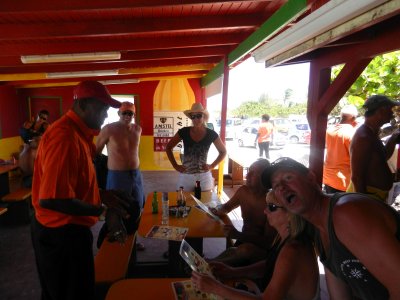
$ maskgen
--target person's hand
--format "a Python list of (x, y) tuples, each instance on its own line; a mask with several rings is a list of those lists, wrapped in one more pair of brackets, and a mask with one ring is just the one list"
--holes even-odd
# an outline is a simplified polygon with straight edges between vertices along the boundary
[(106, 205), (107, 209), (107, 210), (114, 211), (114, 213), (116, 213), (121, 217), (126, 219), (129, 218), (129, 214), (127, 210), (129, 208), (129, 204), (124, 198), (119, 195), (118, 196), (118, 191), (108, 190), (100, 190), (100, 195), (102, 203)]
[(211, 170), (215, 168), (211, 165), (209, 164), (203, 164), (201, 168), (202, 170), (206, 171), (210, 171)]
[(183, 173), (187, 172), (186, 171), (186, 167), (182, 165), (176, 165), (175, 168), (178, 172)]
[(201, 291), (208, 293), (213, 293), (216, 289), (217, 287), (220, 283), (216, 280), (210, 277), (209, 275), (203, 274), (193, 271), (192, 274), (191, 280), (195, 288)]
[(240, 235), (240, 232), (232, 225), (224, 225), (223, 232), (224, 230), (224, 235), (229, 238), (236, 239), (238, 239)]
[(232, 278), (234, 273), (234, 268), (231, 267), (221, 262), (215, 261), (210, 261), (209, 264), (210, 267), (214, 276), (219, 279), (221, 280), (224, 279)]
[(127, 238), (127, 232), (125, 227), (120, 216), (113, 210), (107, 210), (106, 216), (105, 220), (108, 232), (108, 234), (107, 232), (108, 241), (113, 242), (118, 241), (120, 244), (124, 244)]
[(226, 215), (225, 211), (222, 210), (224, 209), (218, 208), (218, 205), (217, 207), (209, 208), (212, 213), (220, 217), (222, 217)]

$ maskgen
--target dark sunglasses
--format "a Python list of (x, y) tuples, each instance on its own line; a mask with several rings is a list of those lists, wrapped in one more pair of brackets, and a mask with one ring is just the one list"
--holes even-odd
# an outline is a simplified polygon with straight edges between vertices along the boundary
[(125, 116), (125, 115), (129, 116), (133, 116), (135, 114), (131, 111), (125, 111), (121, 113), (121, 114)]
[(39, 118), (46, 121), (48, 119), (45, 117), (40, 116), (42, 117)]
[(198, 118), (196, 119), (201, 119), (203, 116), (203, 114), (192, 114), (191, 116), (190, 114), (190, 119), (194, 120), (194, 119)]
[(277, 204), (271, 203), (267, 203), (267, 207), (269, 211), (269, 212), (273, 212), (277, 211), (278, 208), (283, 209), (284, 207), (276, 205)]

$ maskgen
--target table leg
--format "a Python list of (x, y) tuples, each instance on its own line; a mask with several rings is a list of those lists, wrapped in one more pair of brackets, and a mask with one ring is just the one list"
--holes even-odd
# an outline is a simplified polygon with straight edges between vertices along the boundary
[(7, 172), (0, 174), (0, 199), (4, 196), (8, 194), (9, 194), (10, 190), (9, 189), (9, 183), (8, 172)]

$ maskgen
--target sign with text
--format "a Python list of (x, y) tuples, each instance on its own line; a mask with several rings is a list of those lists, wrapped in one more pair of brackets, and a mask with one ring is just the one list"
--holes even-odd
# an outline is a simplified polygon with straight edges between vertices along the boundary
[[(154, 112), (154, 126), (153, 130), (154, 142), (154, 152), (164, 152), (168, 143), (180, 128), (185, 127), (190, 125), (190, 120), (181, 112)], [(172, 150), (176, 151), (180, 151), (182, 148), (182, 141)]]

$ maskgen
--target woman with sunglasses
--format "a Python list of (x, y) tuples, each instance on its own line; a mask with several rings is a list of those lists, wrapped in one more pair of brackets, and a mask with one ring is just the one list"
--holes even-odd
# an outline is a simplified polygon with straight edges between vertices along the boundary
[(262, 294), (256, 289), (255, 294), (248, 291), (236, 289), (224, 284), (208, 275), (192, 272), (192, 280), (195, 286), (201, 291), (214, 294), (220, 296), (225, 299), (287, 299), (302, 300), (319, 299), (319, 275), (316, 257), (312, 244), (305, 232), (306, 228), (306, 224), (304, 220), (298, 216), (290, 213), (282, 206), (271, 190), (266, 197), (267, 205), (265, 212), (269, 222), (278, 232), (278, 237), (274, 245), (271, 249), (267, 259), (246, 267), (233, 268), (220, 263), (210, 263), (213, 270), (213, 274), (219, 279), (249, 279), (255, 281), (262, 278), (265, 288)]
[[(184, 114), (192, 120), (192, 126), (181, 128), (170, 141), (167, 145), (166, 150), (167, 155), (173, 167), (180, 173), (177, 187), (183, 186), (186, 191), (193, 191), (195, 186), (196, 181), (200, 181), (200, 184), (203, 191), (208, 191), (214, 189), (214, 181), (211, 172), (224, 158), (226, 154), (226, 149), (222, 141), (216, 132), (206, 127), (206, 122), (209, 116), (208, 111), (204, 109), (201, 103), (194, 103), (190, 109), (184, 111)], [(173, 154), (173, 148), (181, 141), (183, 141), (184, 149), (182, 164), (178, 164)], [(218, 156), (211, 164), (207, 164), (207, 157), (211, 144), (214, 144), (218, 152)]]

